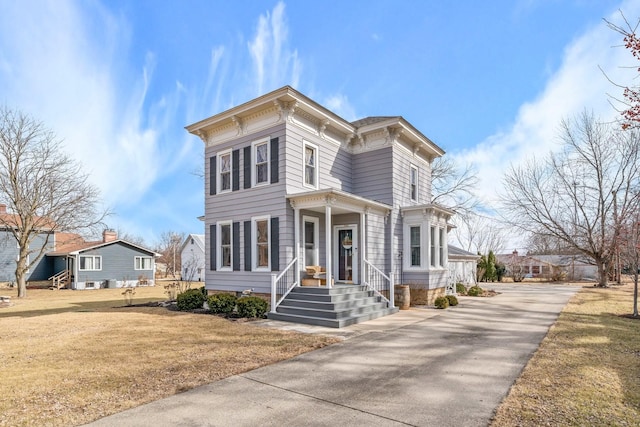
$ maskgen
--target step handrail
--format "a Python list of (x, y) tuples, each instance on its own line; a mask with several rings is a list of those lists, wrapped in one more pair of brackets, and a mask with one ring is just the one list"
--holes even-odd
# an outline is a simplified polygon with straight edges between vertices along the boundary
[[(271, 312), (276, 314), (276, 309), (284, 299), (291, 291), (292, 289), (298, 285), (297, 276), (293, 267), (297, 265), (298, 258), (296, 257), (290, 262), (284, 270), (277, 275), (272, 273), (271, 278)], [(280, 299), (276, 299), (279, 292), (281, 296)]]
[[(387, 302), (389, 308), (394, 308), (394, 278), (392, 272), (387, 275), (385, 274), (366, 259), (363, 259), (364, 265), (363, 284), (370, 290)], [(388, 290), (389, 298), (385, 297), (382, 293), (383, 290)]]

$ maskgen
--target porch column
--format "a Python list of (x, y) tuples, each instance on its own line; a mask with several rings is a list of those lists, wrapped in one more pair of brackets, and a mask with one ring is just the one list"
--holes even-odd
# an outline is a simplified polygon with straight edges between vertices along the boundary
[(297, 259), (296, 265), (294, 265), (295, 271), (295, 279), (297, 286), (301, 286), (300, 277), (301, 264), (300, 259), (300, 209), (294, 206), (294, 258)]
[(327, 204), (325, 207), (325, 252), (326, 274), (326, 286), (330, 288), (332, 287), (332, 244), (331, 237), (332, 235), (331, 206)]
[(366, 248), (367, 228), (366, 219), (369, 208), (365, 208), (365, 210), (360, 213), (361, 235), (360, 251), (359, 262), (359, 279), (360, 283), (363, 283), (369, 278), (365, 277), (366, 267), (364, 262), (366, 258)]

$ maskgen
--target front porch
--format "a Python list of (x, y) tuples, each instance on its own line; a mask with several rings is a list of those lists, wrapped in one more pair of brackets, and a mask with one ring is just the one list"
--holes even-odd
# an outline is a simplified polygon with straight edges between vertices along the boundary
[[(390, 245), (385, 243), (391, 239), (386, 222), (392, 207), (338, 190), (329, 189), (287, 196), (293, 211), (293, 259), (281, 274), (272, 276), (271, 307), (269, 318), (337, 327), (344, 326), (395, 312), (393, 297), (393, 275), (383, 271), (390, 271), (391, 259)], [(301, 296), (305, 303), (300, 303)]]

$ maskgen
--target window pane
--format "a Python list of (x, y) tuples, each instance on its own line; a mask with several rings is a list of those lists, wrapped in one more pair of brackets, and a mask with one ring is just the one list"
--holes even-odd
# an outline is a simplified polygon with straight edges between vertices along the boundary
[(266, 144), (257, 145), (256, 148), (256, 164), (268, 162), (267, 155), (267, 144), (265, 143)]
[(222, 249), (222, 266), (225, 267), (230, 267), (231, 265), (231, 248), (228, 246), (223, 246)]
[(87, 265), (87, 261), (88, 261), (87, 257), (80, 257), (80, 269), (84, 270), (88, 269)]
[(257, 241), (259, 244), (262, 243), (267, 243), (268, 241), (268, 230), (267, 223), (266, 219), (261, 221), (257, 221), (256, 225), (257, 231)]
[(305, 222), (304, 225), (305, 228), (304, 233), (305, 243), (305, 247), (311, 249), (314, 247), (315, 239), (314, 233), (315, 231), (314, 223), (312, 222)]
[(431, 266), (435, 266), (435, 255), (436, 257), (435, 248), (435, 227), (431, 227), (430, 230), (430, 262)]
[(268, 250), (268, 245), (266, 244), (258, 244), (258, 266), (261, 267), (268, 267), (269, 263)]
[(229, 172), (231, 169), (230, 153), (225, 155), (221, 156), (221, 172)]
[(411, 250), (411, 266), (420, 266), (420, 247), (412, 247)]
[(305, 163), (306, 165), (314, 167), (315, 165), (315, 151), (313, 148), (309, 147), (305, 147)]
[(224, 245), (229, 245), (231, 242), (231, 226), (229, 225), (222, 225), (221, 228), (221, 244)]
[(410, 228), (411, 232), (411, 245), (414, 246), (419, 246), (420, 244), (420, 227), (412, 227)]
[(268, 164), (259, 164), (261, 165), (256, 165), (256, 183), (260, 183), (267, 182), (268, 180)]
[(221, 190), (227, 190), (231, 189), (231, 174), (229, 172), (221, 174)]

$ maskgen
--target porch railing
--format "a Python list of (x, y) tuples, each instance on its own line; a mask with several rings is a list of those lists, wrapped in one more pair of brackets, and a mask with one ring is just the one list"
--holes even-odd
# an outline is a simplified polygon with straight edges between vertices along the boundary
[(47, 279), (52, 281), (52, 287), (59, 290), (60, 289), (66, 286), (71, 276), (70, 271), (66, 269), (65, 269)]
[[(393, 274), (386, 275), (372, 264), (368, 260), (364, 259), (364, 267), (363, 282), (366, 287), (382, 298), (388, 303), (388, 307), (390, 308), (394, 307), (394, 285)], [(388, 293), (388, 298), (383, 294), (386, 290)]]
[[(272, 274), (271, 279), (271, 312), (276, 314), (276, 308), (294, 287), (298, 285), (296, 278), (297, 264), (298, 259), (294, 258), (280, 274)], [(278, 299), (278, 294), (281, 297)]]

